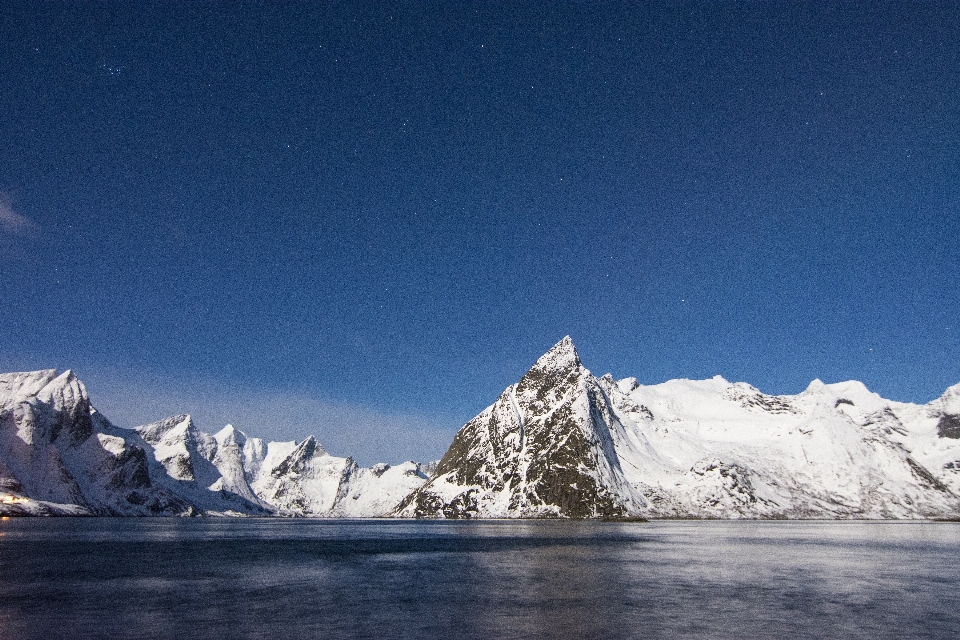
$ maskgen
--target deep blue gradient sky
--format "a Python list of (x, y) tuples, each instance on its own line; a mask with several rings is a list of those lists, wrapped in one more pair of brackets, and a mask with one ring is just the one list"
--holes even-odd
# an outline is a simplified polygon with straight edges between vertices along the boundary
[(857, 378), (887, 398), (926, 403), (960, 378), (960, 3), (689, 3), (529, 6), (469, 3), (325, 3), (307, 7), (269, 3), (31, 3), (0, 0), (0, 369), (73, 368), (87, 383), (95, 404), (124, 427), (189, 410), (209, 432), (229, 421), (255, 435), (298, 439), (312, 432), (334, 453), (368, 462), (440, 456), (454, 433), (566, 333), (572, 336), (588, 368), (647, 383), (722, 375), (773, 393), (798, 393), (815, 377), (831, 382)]

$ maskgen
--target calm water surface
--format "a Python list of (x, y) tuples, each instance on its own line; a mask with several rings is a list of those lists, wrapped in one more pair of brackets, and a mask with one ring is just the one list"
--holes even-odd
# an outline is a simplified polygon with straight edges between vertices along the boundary
[(846, 638), (957, 637), (960, 632), (960, 523), (747, 522), (687, 522), (615, 523), (530, 521), (458, 522), (176, 519), (11, 519), (0, 520), (0, 638), (147, 638), (166, 637), (271, 638)]

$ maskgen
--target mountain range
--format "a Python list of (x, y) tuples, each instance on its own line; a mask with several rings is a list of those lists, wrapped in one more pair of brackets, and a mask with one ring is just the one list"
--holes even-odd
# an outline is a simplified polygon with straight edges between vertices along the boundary
[(212, 436), (199, 430), (187, 414), (131, 429), (117, 427), (93, 407), (82, 383), (70, 370), (0, 374), (0, 515), (190, 515), (461, 518), (869, 518), (960, 518), (960, 384), (926, 405), (888, 401), (854, 381), (827, 385), (815, 379), (800, 395), (770, 396), (743, 382), (731, 383), (718, 376), (707, 380), (672, 380), (658, 385), (642, 385), (632, 378), (597, 377), (585, 368), (568, 336), (543, 355), (517, 383), (507, 387), (491, 406), (461, 428), (440, 462), (359, 467), (353, 459), (329, 455), (312, 436), (300, 442), (265, 442), (228, 425)]

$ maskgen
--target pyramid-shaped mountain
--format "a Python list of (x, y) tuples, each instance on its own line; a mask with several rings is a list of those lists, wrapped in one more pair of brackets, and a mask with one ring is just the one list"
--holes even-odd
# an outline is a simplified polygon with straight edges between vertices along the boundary
[(397, 514), (410, 517), (534, 517), (621, 518), (637, 516), (644, 511), (645, 501), (634, 495), (621, 469), (611, 432), (622, 429), (600, 384), (582, 364), (570, 338), (565, 337), (536, 362), (518, 383), (507, 388), (493, 405), (465, 425), (458, 433), (430, 481), (403, 501)]

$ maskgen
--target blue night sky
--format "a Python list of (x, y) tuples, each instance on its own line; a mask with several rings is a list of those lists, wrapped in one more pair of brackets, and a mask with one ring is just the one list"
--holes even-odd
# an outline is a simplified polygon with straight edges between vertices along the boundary
[(547, 6), (498, 3), (45, 3), (0, 1), (0, 370), (73, 369), (85, 382), (95, 405), (116, 423), (128, 427), (188, 411), (211, 433), (229, 421), (252, 435), (293, 440), (314, 433), (329, 451), (367, 463), (440, 457), (458, 427), (489, 404), (555, 342), (569, 333), (588, 368), (649, 383), (721, 375), (771, 393), (800, 393), (812, 379), (862, 381), (885, 398), (926, 403), (960, 380), (960, 3), (569, 3)]

